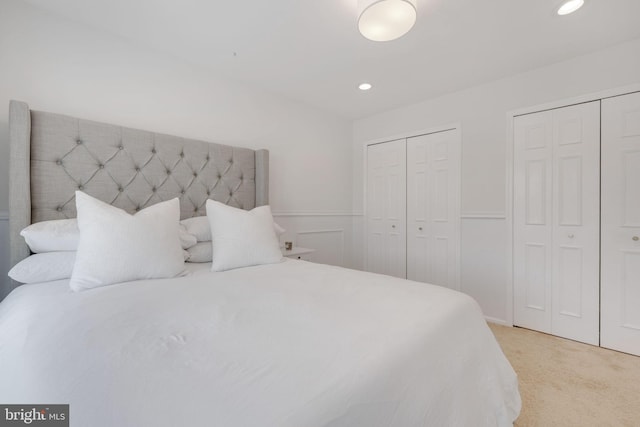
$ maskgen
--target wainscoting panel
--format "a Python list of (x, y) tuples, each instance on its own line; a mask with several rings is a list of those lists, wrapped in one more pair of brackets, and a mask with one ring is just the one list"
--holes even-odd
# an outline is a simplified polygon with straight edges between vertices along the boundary
[(298, 246), (312, 249), (316, 252), (304, 257), (311, 261), (321, 263), (351, 268), (355, 267), (352, 255), (353, 241), (352, 236), (354, 214), (343, 212), (318, 212), (314, 213), (304, 212), (274, 212), (274, 218), (277, 223), (287, 230), (280, 238), (281, 245), (288, 241), (292, 242), (294, 246)]
[(9, 286), (9, 279), (7, 275), (9, 268), (10, 257), (9, 250), (9, 229), (8, 212), (0, 211), (0, 300), (4, 298), (8, 292)]
[(297, 231), (297, 245), (303, 247), (313, 248), (317, 251), (308, 256), (310, 261), (339, 266), (344, 266), (344, 251), (345, 241), (344, 230), (340, 229), (336, 230), (321, 230)]

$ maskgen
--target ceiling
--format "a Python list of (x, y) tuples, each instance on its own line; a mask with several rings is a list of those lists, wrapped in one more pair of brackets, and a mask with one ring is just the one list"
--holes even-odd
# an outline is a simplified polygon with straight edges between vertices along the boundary
[[(210, 69), (215, 75), (237, 81), (353, 119), (365, 116), (529, 70), (640, 37), (640, 0), (585, 0), (585, 6), (574, 14), (562, 17), (555, 14), (560, 0), (418, 0), (418, 16), (416, 25), (407, 35), (395, 41), (379, 43), (366, 40), (357, 31), (357, 0), (25, 0), (50, 11), (124, 37), (138, 44), (165, 52)], [(368, 92), (358, 91), (357, 85), (365, 80), (375, 86)]]

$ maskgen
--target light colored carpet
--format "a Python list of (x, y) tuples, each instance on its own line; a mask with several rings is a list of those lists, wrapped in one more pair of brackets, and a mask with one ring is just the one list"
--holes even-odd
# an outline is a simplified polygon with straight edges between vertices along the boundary
[(512, 328), (489, 324), (504, 352), (518, 375), (523, 407), (515, 426), (521, 427), (538, 426), (603, 426), (640, 426), (640, 357), (630, 355), (580, 343), (520, 328)]

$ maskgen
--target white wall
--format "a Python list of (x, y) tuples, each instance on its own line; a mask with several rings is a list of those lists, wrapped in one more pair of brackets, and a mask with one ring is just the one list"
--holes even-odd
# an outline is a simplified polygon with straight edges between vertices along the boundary
[[(353, 155), (354, 211), (363, 211), (363, 146), (368, 141), (404, 133), (458, 122), (462, 124), (463, 147), (462, 152), (462, 289), (477, 299), (487, 316), (497, 320), (507, 320), (506, 263), (505, 180), (506, 112), (516, 109), (640, 82), (640, 39), (618, 46), (480, 86), (401, 108), (356, 121), (353, 127), (354, 150)], [(354, 246), (362, 248), (364, 222), (358, 217), (354, 222)], [(354, 252), (355, 266), (363, 266), (363, 250)]]
[[(217, 78), (211, 71), (196, 67), (168, 55), (136, 46), (123, 39), (56, 16), (16, 0), (3, 0), (0, 12), (0, 212), (8, 209), (8, 105), (10, 98), (26, 101), (31, 108), (181, 136), (248, 147), (269, 149), (271, 158), (270, 199), (273, 211), (287, 216), (277, 220), (294, 228), (289, 236), (295, 238), (298, 230), (343, 230), (350, 236), (352, 195), (351, 122), (335, 116), (234, 82)], [(318, 233), (319, 258), (324, 259), (337, 251), (345, 252), (344, 265), (350, 265), (351, 238), (345, 239), (345, 248), (326, 247), (331, 240)]]

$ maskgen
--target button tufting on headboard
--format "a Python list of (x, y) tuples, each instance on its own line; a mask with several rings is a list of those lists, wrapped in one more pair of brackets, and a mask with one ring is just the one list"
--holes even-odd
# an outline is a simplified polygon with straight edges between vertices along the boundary
[[(255, 177), (255, 156), (252, 150), (190, 140), (52, 114), (32, 111), (31, 164), (32, 222), (75, 216), (75, 203), (68, 203), (78, 189), (132, 213), (155, 203), (175, 197), (180, 197), (182, 218), (204, 214), (201, 208), (208, 197), (239, 207), (250, 209), (255, 206), (255, 185), (253, 181), (245, 181), (244, 176)], [(213, 185), (220, 180), (227, 184), (221, 187)], [(65, 209), (54, 209), (63, 205)]]

